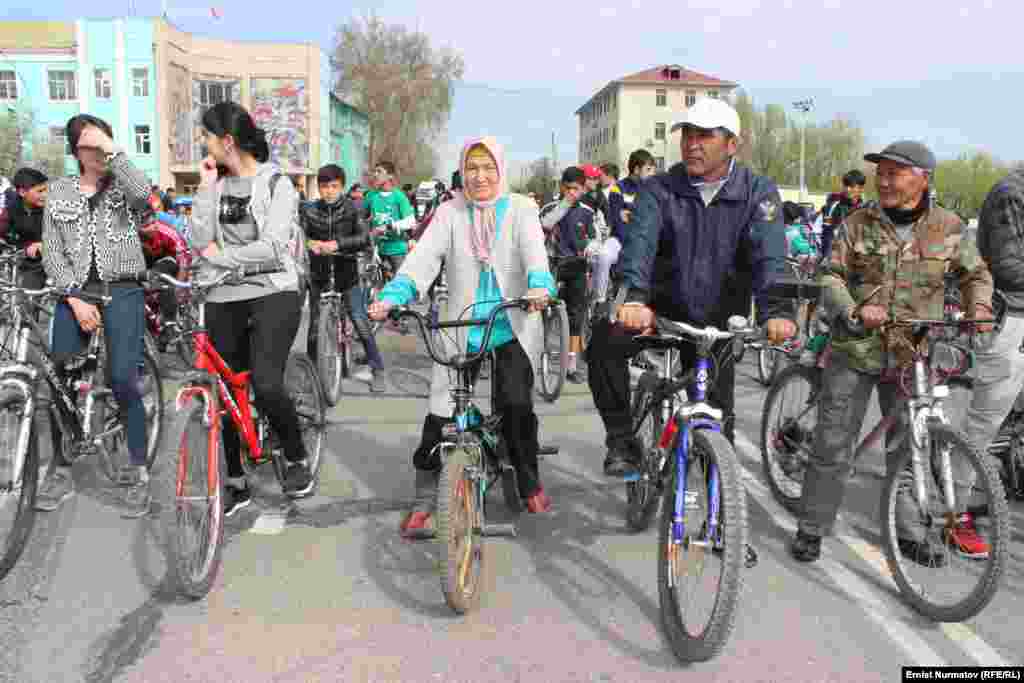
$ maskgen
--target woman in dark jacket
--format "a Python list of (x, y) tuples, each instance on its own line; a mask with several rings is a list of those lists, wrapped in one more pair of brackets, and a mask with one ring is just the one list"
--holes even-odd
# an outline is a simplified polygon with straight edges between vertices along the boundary
[[(58, 288), (83, 288), (86, 292), (111, 296), (111, 302), (102, 312), (95, 306), (72, 296), (57, 304), (52, 323), (52, 352), (59, 357), (79, 352), (101, 323), (104, 327), (112, 390), (123, 416), (133, 482), (125, 498), (123, 516), (135, 518), (146, 515), (150, 507), (149, 478), (146, 466), (146, 425), (139, 376), (143, 352), (144, 322), (144, 295), (138, 280), (146, 268), (138, 233), (141, 215), (147, 208), (151, 182), (113, 142), (111, 126), (99, 118), (83, 114), (70, 119), (65, 129), (71, 153), (77, 160), (81, 174), (51, 181), (43, 219), (43, 261), (46, 274)], [(37, 496), (37, 509), (54, 510), (74, 492), (69, 462), (57, 455), (58, 460)]]

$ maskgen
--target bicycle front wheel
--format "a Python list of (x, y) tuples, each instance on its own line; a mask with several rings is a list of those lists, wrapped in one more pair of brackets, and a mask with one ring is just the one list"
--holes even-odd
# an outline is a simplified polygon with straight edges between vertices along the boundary
[(763, 469), (773, 495), (790, 513), (799, 514), (805, 473), (814, 445), (814, 436), (818, 418), (818, 405), (822, 371), (818, 368), (795, 364), (781, 370), (767, 394), (763, 407), (761, 426), (761, 449)]
[[(0, 581), (6, 576), (21, 557), (34, 525), (36, 496), (39, 470), (38, 435), (36, 415), (24, 416), (25, 402), (23, 396), (18, 392), (8, 390), (0, 394)], [(26, 443), (20, 443), (22, 428), (25, 419), (31, 420)], [(14, 459), (20, 448), (26, 455), (19, 468)]]
[(653, 393), (640, 389), (634, 393), (633, 412), (635, 423), (634, 434), (643, 451), (643, 463), (638, 480), (626, 482), (627, 496), (627, 508), (626, 521), (631, 530), (641, 532), (648, 529), (654, 516), (661, 493), (662, 479), (661, 464), (657, 449), (663, 428), (662, 406)]
[[(882, 498), (882, 536), (887, 561), (900, 592), (918, 612), (938, 622), (960, 622), (972, 618), (987, 606), (994, 596), (1004, 573), (1010, 550), (1010, 515), (1003, 488), (992, 463), (973, 448), (960, 431), (951, 426), (934, 421), (928, 424), (923, 451), (925, 499), (923, 503), (916, 498), (911, 449), (906, 448), (900, 463), (884, 483)], [(951, 462), (957, 509), (955, 514), (949, 514), (943, 490), (945, 480), (940, 463), (945, 453)], [(964, 543), (967, 528), (976, 529), (974, 543)], [(978, 536), (989, 546), (987, 552), (978, 552)]]
[(479, 603), (481, 593), (484, 562), (484, 553), (482, 533), (483, 519), (478, 490), (479, 481), (470, 477), (466, 470), (468, 464), (476, 460), (472, 454), (462, 448), (456, 448), (447, 454), (442, 468), (438, 490), (437, 509), (437, 530), (436, 537), (439, 544), (440, 558), (439, 562), (441, 588), (447, 603), (457, 614), (464, 614), (475, 608)]
[(194, 395), (175, 416), (169, 428), (165, 447), (167, 460), (173, 459), (177, 468), (175, 495), (175, 521), (170, 545), (173, 556), (172, 566), (181, 592), (192, 599), (202, 598), (209, 592), (216, 578), (221, 562), (224, 531), (224, 512), (220, 463), (221, 425), (215, 408), (212, 412), (217, 423), (206, 424), (206, 405)]
[(326, 402), (331, 406), (336, 406), (341, 392), (342, 366), (342, 347), (340, 335), (341, 331), (338, 310), (333, 304), (321, 304), (321, 311), (318, 322), (317, 339), (318, 358), (315, 359)]
[[(682, 662), (705, 661), (719, 654), (725, 645), (734, 627), (739, 597), (742, 591), (744, 561), (747, 538), (746, 493), (740, 479), (739, 465), (734, 451), (724, 436), (717, 432), (693, 430), (688, 459), (688, 473), (679, 473), (673, 463), (668, 481), (671, 489), (665, 492), (659, 535), (658, 566), (660, 612), (666, 637), (675, 656)], [(685, 477), (684, 532), (681, 542), (673, 542), (673, 520), (677, 495), (677, 477)], [(717, 504), (718, 518), (713, 533), (710, 522)]]
[(544, 344), (538, 366), (540, 377), (538, 392), (545, 401), (554, 402), (559, 398), (566, 378), (567, 368), (565, 360), (568, 356), (569, 342), (569, 329), (567, 313), (564, 301), (548, 306), (542, 313)]

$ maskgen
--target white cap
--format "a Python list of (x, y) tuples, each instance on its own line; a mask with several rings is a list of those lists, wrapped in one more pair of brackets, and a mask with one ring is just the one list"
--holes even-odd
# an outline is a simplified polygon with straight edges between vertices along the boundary
[(741, 132), (740, 119), (735, 109), (726, 102), (717, 98), (705, 97), (696, 101), (694, 105), (688, 108), (682, 119), (674, 123), (670, 131), (674, 132), (688, 125), (694, 127), (708, 130), (718, 128), (724, 128), (734, 135), (739, 136)]

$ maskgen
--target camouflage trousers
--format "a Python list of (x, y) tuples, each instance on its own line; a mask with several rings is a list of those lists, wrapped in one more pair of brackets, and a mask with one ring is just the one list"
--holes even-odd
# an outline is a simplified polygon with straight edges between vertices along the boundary
[[(824, 372), (813, 451), (808, 463), (803, 484), (802, 511), (799, 527), (804, 533), (819, 536), (831, 535), (845, 492), (851, 469), (854, 448), (858, 445), (865, 415), (874, 389), (878, 388), (880, 410), (884, 416), (895, 410), (902, 410), (895, 385), (879, 382), (879, 377), (851, 369), (843, 357), (834, 355)], [(896, 508), (897, 536), (910, 541), (924, 540), (924, 529), (919, 525), (918, 507), (912, 493), (912, 475), (909, 466), (899, 475), (906, 478)], [(907, 413), (901, 411), (901, 417), (885, 436), (887, 475), (898, 467), (905, 449), (889, 442), (904, 431)], [(953, 455), (952, 462), (954, 482), (964, 482), (971, 471), (966, 461)], [(957, 500), (962, 500), (968, 489), (956, 485)]]

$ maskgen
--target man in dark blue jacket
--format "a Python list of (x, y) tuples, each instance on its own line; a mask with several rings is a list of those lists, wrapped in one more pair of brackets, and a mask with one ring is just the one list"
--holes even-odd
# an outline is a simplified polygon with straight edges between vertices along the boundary
[[(734, 109), (721, 99), (699, 100), (672, 129), (681, 129), (681, 163), (646, 181), (639, 190), (620, 259), (625, 301), (617, 312), (617, 322), (604, 321), (595, 329), (588, 352), (589, 381), (596, 405), (605, 424), (608, 453), (604, 467), (607, 476), (622, 476), (634, 471), (642, 453), (633, 435), (627, 360), (639, 351), (631, 336), (651, 328), (657, 315), (699, 326), (712, 325), (724, 329), (730, 315), (749, 315), (752, 293), (757, 305), (759, 323), (767, 323), (768, 338), (777, 343), (797, 333), (791, 303), (766, 296), (778, 273), (783, 272), (786, 244), (780, 196), (774, 182), (734, 162), (741, 125)], [(733, 440), (735, 368), (731, 363), (719, 369), (710, 397), (724, 412), (726, 438)], [(694, 356), (682, 357), (684, 367), (694, 362)]]

